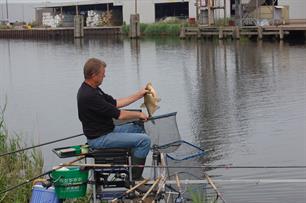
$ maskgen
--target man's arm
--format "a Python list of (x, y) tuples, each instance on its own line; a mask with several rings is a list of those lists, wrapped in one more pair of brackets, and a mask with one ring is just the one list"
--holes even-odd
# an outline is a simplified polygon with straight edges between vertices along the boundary
[(142, 112), (136, 111), (128, 111), (122, 110), (121, 109), (120, 114), (118, 118), (120, 120), (138, 119), (145, 121), (148, 119), (148, 116)]
[(128, 97), (122, 98), (116, 100), (117, 102), (116, 108), (117, 106), (117, 108), (121, 108), (127, 106), (132, 103), (142, 98), (142, 97), (149, 91), (144, 88), (146, 87), (143, 87), (143, 88), (139, 90), (139, 91), (132, 95)]

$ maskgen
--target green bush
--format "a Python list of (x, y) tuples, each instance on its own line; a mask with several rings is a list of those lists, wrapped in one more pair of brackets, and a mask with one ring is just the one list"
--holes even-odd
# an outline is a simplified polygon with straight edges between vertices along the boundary
[[(169, 23), (160, 22), (156, 23), (149, 24), (141, 23), (140, 26), (140, 30), (141, 34), (149, 36), (160, 35), (169, 35), (173, 36), (174, 35), (178, 36), (180, 31), (181, 25), (180, 23)], [(122, 33), (126, 35), (128, 35), (129, 31), (129, 25), (123, 25), (122, 28)]]
[[(6, 189), (24, 182), (29, 179), (41, 174), (43, 166), (43, 160), (41, 152), (33, 149), (34, 150), (26, 151), (0, 157), (0, 191), (4, 191)], [(22, 143), (21, 137), (17, 135), (9, 135), (7, 130), (5, 126), (4, 117), (3, 119), (4, 110), (0, 110), (0, 154), (13, 151), (25, 147)], [(31, 197), (31, 192), (32, 186), (30, 182), (16, 189), (0, 195), (0, 202), (11, 203), (20, 203), (29, 202), (29, 198)]]
[(4, 24), (0, 24), (0, 30), (3, 29), (10, 29), (10, 27), (9, 26)]

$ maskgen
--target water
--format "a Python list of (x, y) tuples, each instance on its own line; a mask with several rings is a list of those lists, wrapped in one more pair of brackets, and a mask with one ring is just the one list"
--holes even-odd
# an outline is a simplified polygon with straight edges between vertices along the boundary
[[(118, 38), (44, 41), (20, 40), (0, 40), (0, 105), (7, 103), (5, 118), (9, 132), (21, 134), (28, 143), (41, 143), (81, 133), (81, 126), (77, 116), (76, 93), (83, 79), (82, 68), (85, 61), (90, 57), (97, 57), (105, 60), (108, 65), (105, 79), (102, 88), (116, 98), (129, 95), (151, 81), (161, 97), (160, 108), (156, 114), (162, 114), (177, 111), (177, 119), (180, 132), (183, 139), (209, 150), (208, 156), (199, 162), (214, 164), (253, 165), (267, 166), (274, 165), (306, 165), (306, 45), (274, 42), (196, 41), (169, 39), (151, 39), (136, 41)], [(218, 186), (228, 202), (306, 202), (306, 183), (258, 184), (220, 184)], [(306, 178), (306, 170), (280, 169), (218, 169), (207, 172), (212, 175), (219, 175), (221, 179), (233, 178), (256, 179), (285, 179)], [(57, 158), (50, 150), (55, 147), (84, 143), (85, 138), (81, 138), (41, 148), (44, 153), (46, 168), (65, 161)], [(132, 104), (130, 108), (139, 108), (142, 102)], [(199, 171), (197, 176), (202, 177)]]

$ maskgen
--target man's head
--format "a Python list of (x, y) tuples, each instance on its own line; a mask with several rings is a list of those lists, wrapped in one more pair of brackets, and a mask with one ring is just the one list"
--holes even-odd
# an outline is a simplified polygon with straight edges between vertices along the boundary
[(84, 66), (84, 75), (85, 81), (91, 85), (91, 86), (98, 87), (102, 82), (105, 76), (105, 72), (106, 64), (105, 62), (95, 58), (91, 58), (87, 60)]

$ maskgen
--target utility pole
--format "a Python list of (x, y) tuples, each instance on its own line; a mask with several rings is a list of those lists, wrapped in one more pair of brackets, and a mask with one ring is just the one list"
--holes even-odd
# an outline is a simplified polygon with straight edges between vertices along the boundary
[(79, 15), (78, 8), (78, 4), (77, 0), (76, 1), (76, 8), (75, 6), (76, 10), (76, 15)]
[(241, 6), (240, 4), (240, 0), (235, 0), (235, 24), (237, 25), (241, 25), (241, 15), (240, 10), (241, 12), (240, 8)]
[(8, 0), (6, 0), (6, 16), (8, 22), (9, 20), (8, 7)]
[(196, 22), (199, 22), (199, 4), (200, 2), (199, 1), (201, 0), (196, 0)]

